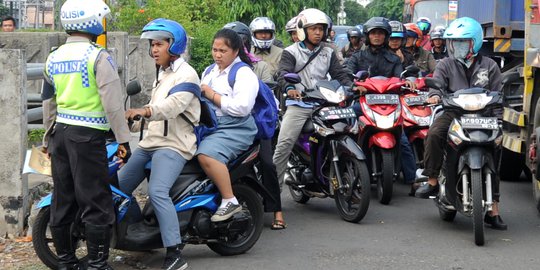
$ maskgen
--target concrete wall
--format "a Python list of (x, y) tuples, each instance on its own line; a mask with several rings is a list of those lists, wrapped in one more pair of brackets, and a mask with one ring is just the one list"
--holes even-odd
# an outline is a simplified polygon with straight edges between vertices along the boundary
[(26, 116), (26, 63), (27, 57), (23, 50), (8, 50), (0, 49), (0, 99), (0, 122), (3, 126), (0, 130), (0, 170), (0, 235), (11, 234), (19, 234), (22, 230), (26, 213), (24, 210), (27, 204), (24, 200), (28, 199), (23, 194), (24, 184), (21, 176), (27, 138), (26, 125), (27, 121)]

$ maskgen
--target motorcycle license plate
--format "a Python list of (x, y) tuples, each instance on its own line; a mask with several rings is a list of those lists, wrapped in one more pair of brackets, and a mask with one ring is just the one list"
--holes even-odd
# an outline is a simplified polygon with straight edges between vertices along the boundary
[(366, 101), (368, 105), (382, 104), (383, 105), (392, 105), (399, 104), (399, 96), (395, 94), (367, 94), (369, 95), (365, 95)]
[(405, 102), (408, 106), (414, 106), (423, 105), (427, 98), (427, 95), (420, 95), (418, 96), (413, 96), (404, 98)]
[(499, 127), (498, 123), (498, 119), (495, 117), (461, 117), (461, 126), (465, 129), (482, 129), (497, 130)]
[(354, 111), (351, 107), (347, 108), (328, 107), (320, 110), (319, 114), (322, 120), (334, 120), (339, 119), (354, 118), (357, 116), (356, 115)]

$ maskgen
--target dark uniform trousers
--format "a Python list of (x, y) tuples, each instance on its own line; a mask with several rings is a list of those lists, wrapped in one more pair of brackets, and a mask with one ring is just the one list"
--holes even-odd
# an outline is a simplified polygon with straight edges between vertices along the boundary
[(54, 186), (51, 211), (51, 226), (61, 226), (66, 225), (74, 221), (79, 212), (83, 224), (100, 225), (112, 225), (115, 220), (111, 191), (108, 182), (108, 165), (105, 141), (106, 135), (104, 131), (86, 127), (57, 123), (51, 136), (49, 144), (49, 151), (51, 155), (52, 171)]
[(280, 195), (281, 191), (279, 183), (275, 166), (273, 162), (272, 139), (264, 140), (260, 139), (260, 144), (259, 157), (262, 176), (262, 181), (265, 188), (267, 189), (271, 196), (264, 195), (264, 208), (265, 212), (276, 212), (282, 210), (281, 203), (281, 197)]
[[(447, 140), (448, 132), (450, 125), (455, 118), (458, 117), (458, 113), (446, 111), (437, 117), (429, 129), (425, 143), (424, 164), (425, 168), (423, 172), (423, 175), (433, 178), (438, 178), (440, 170), (442, 166), (445, 148), (448, 143)], [(493, 179), (492, 183), (493, 199), (495, 201), (499, 201), (499, 175)], [(494, 159), (498, 160), (499, 154), (497, 150)]]

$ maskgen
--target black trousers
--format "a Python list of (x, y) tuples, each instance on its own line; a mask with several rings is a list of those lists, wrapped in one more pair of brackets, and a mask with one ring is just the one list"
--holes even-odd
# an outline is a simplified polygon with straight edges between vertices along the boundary
[(54, 186), (51, 209), (51, 226), (62, 226), (72, 223), (79, 212), (83, 224), (100, 225), (112, 225), (115, 220), (111, 190), (108, 184), (108, 164), (105, 143), (105, 132), (96, 129), (79, 126), (74, 126), (57, 123), (51, 136), (49, 144), (49, 153), (51, 154), (52, 174)]
[[(438, 178), (441, 167), (442, 167), (444, 152), (447, 142), (448, 131), (451, 123), (458, 116), (456, 113), (446, 111), (435, 120), (429, 129), (427, 137), (425, 141), (424, 168), (423, 175), (433, 178)], [(499, 176), (497, 175), (492, 181), (493, 201), (499, 201), (500, 194), (499, 189)], [(495, 157), (496, 161), (495, 164), (498, 164), (499, 152), (501, 151), (496, 151)]]
[(263, 196), (264, 208), (265, 212), (274, 212), (282, 210), (280, 193), (281, 193), (277, 175), (276, 168), (273, 162), (272, 139), (266, 140), (260, 140), (260, 149), (259, 151), (260, 167), (262, 175), (262, 181), (264, 186), (270, 193), (271, 197), (267, 196)]

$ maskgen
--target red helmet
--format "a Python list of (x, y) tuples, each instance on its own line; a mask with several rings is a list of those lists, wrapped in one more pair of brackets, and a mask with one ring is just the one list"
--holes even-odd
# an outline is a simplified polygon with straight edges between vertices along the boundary
[(407, 30), (407, 37), (412, 37), (416, 38), (415, 46), (418, 47), (420, 47), (423, 36), (423, 34), (419, 27), (414, 23), (406, 23), (404, 25)]

